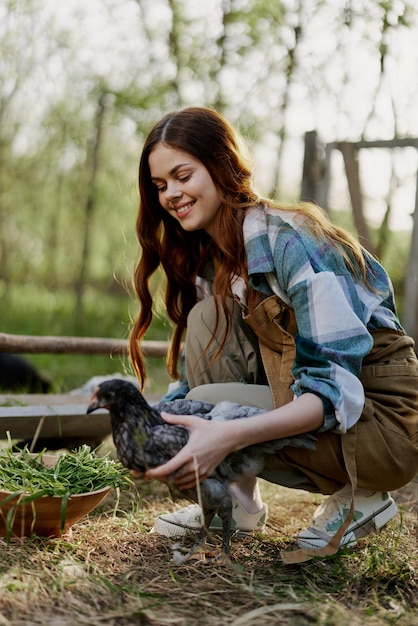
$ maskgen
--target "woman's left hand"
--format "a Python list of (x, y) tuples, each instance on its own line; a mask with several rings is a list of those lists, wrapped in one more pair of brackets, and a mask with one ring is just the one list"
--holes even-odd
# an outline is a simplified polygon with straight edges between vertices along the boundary
[(208, 421), (199, 417), (189, 415), (181, 416), (162, 413), (162, 417), (167, 423), (185, 426), (190, 432), (188, 443), (168, 462), (156, 468), (148, 470), (145, 476), (149, 479), (157, 479), (166, 483), (169, 479), (180, 489), (185, 489), (193, 487), (199, 482), (210, 476), (219, 464), (231, 450), (226, 435), (225, 423)]

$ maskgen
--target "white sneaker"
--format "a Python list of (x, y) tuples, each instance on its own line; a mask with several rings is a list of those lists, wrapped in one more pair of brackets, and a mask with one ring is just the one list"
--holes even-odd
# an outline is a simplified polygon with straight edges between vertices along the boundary
[[(360, 490), (355, 493), (355, 508), (353, 520), (346, 530), (340, 542), (340, 547), (356, 544), (357, 540), (369, 534), (384, 525), (396, 516), (397, 512), (396, 504), (388, 492), (369, 492)], [(324, 547), (339, 529), (347, 517), (351, 503), (351, 488), (345, 487), (327, 498), (316, 510), (313, 516), (312, 525), (307, 529), (299, 534), (297, 538), (299, 547), (308, 549)]]
[[(161, 515), (155, 521), (152, 531), (165, 536), (170, 537), (183, 536), (191, 532), (197, 532), (202, 527), (203, 521), (202, 511), (199, 505), (195, 504), (185, 507), (175, 512)], [(248, 513), (239, 501), (233, 498), (233, 508), (231, 528), (234, 530), (239, 530), (247, 532), (264, 530), (268, 512), (268, 506), (263, 504), (261, 510), (255, 513)], [(210, 525), (209, 529), (213, 531), (222, 531), (222, 521), (216, 514)]]

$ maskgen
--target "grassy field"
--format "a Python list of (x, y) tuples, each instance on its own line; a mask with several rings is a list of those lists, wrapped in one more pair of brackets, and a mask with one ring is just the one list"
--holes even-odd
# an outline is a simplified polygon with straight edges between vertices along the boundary
[[(418, 483), (412, 483), (394, 494), (401, 512), (385, 529), (331, 558), (289, 566), (280, 561), (280, 550), (292, 548), (294, 534), (306, 525), (320, 497), (276, 487), (262, 481), (261, 488), (269, 509), (269, 520), (265, 532), (233, 538), (231, 563), (225, 566), (191, 561), (175, 566), (173, 559), (174, 540), (150, 533), (155, 515), (173, 508), (164, 486), (157, 483), (145, 483), (138, 479), (134, 488), (123, 493), (115, 512), (116, 499), (111, 497), (98, 509), (73, 526), (70, 536), (48, 540), (37, 538), (0, 543), (0, 624), (14, 626), (131, 626), (254, 626), (301, 625), (340, 626), (418, 625), (418, 590), (417, 499)], [(191, 539), (182, 539), (184, 545), (189, 546)]]

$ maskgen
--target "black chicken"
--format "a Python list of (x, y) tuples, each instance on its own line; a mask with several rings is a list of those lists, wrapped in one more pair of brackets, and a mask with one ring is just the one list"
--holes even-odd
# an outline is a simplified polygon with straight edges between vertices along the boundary
[[(221, 402), (215, 405), (206, 402), (186, 399), (169, 401), (163, 401), (151, 407), (140, 392), (132, 383), (118, 379), (105, 381), (96, 387), (87, 414), (104, 407), (110, 414), (114, 441), (119, 459), (125, 467), (143, 473), (149, 468), (161, 465), (169, 460), (188, 442), (189, 430), (181, 425), (171, 425), (164, 421), (160, 414), (161, 411), (181, 415), (198, 415), (203, 418), (214, 420), (236, 419), (263, 413), (263, 409), (243, 406), (229, 402)], [(312, 435), (306, 434), (276, 440), (250, 446), (227, 456), (211, 476), (203, 481), (195, 488), (179, 491), (172, 482), (168, 487), (173, 498), (186, 498), (201, 505), (203, 510), (204, 524), (198, 538), (198, 543), (204, 540), (212, 518), (216, 514), (221, 518), (223, 531), (222, 546), (225, 555), (229, 555), (232, 512), (232, 500), (228, 485), (243, 476), (257, 476), (264, 466), (263, 454), (273, 454), (278, 450), (286, 446), (293, 446), (315, 449), (315, 439)]]
[(0, 391), (23, 393), (33, 393), (46, 394), (51, 391), (51, 382), (28, 361), (19, 355), (4, 353), (0, 353)]

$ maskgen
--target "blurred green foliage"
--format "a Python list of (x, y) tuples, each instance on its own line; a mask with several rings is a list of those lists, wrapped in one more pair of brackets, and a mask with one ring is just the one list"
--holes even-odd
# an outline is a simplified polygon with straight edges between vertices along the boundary
[[(128, 338), (131, 318), (135, 313), (136, 304), (128, 294), (116, 294), (89, 288), (87, 293), (86, 304), (82, 321), (84, 330), (80, 333), (79, 324), (74, 315), (75, 301), (74, 293), (67, 291), (51, 291), (45, 288), (22, 284), (11, 286), (2, 297), (1, 331), (6, 333), (28, 335), (38, 335), (102, 337), (118, 339)], [(24, 357), (46, 374), (53, 384), (53, 391), (57, 393), (64, 392), (81, 386), (93, 376), (120, 373), (134, 375), (128, 357), (118, 356), (90, 355), (38, 354), (25, 354)], [(148, 373), (147, 390), (153, 393), (165, 393), (169, 379), (165, 367), (165, 358), (149, 357), (147, 367)], [(145, 339), (168, 340), (170, 331), (167, 321), (154, 315), (153, 323)]]
[[(406, 88), (384, 92), (393, 81), (392, 68), (398, 81), (404, 53), (398, 42), (416, 33), (418, 22), (413, 0), (395, 3), (364, 0), (361, 12), (331, 0), (319, 0), (297, 4), (267, 0), (206, 3), (126, 0), (62, 3), (58, 11), (53, 3), (36, 0), (0, 3), (0, 331), (21, 334), (127, 338), (137, 306), (128, 289), (139, 250), (134, 232), (138, 202), (137, 171), (142, 144), (152, 125), (167, 111), (192, 105), (216, 107), (238, 126), (254, 148), (249, 151), (263, 158), (256, 164), (257, 184), (263, 194), (291, 201), (299, 195), (299, 176), (302, 171), (303, 134), (314, 124), (321, 138), (356, 141), (363, 136), (396, 135), (398, 125), (403, 135), (416, 135), (413, 115), (416, 93), (414, 75), (405, 74)], [(128, 361), (96, 356), (28, 355), (29, 359), (48, 373), (59, 391), (77, 387), (94, 375), (131, 370)], [(380, 258), (392, 277), (401, 315), (410, 234), (389, 232)], [(417, 174), (392, 165), (391, 176), (380, 175), (378, 193), (390, 204), (395, 190)], [(150, 385), (164, 388), (167, 382), (162, 360), (149, 359)], [(168, 340), (170, 328), (163, 318), (155, 319), (146, 338)], [(381, 119), (376, 102), (386, 96), (393, 106), (386, 120)], [(353, 228), (349, 214), (338, 210), (333, 217)], [(359, 72), (357, 63), (346, 64), (357, 53), (366, 72)], [(350, 206), (346, 192), (338, 194), (340, 206)], [(158, 290), (160, 278), (157, 274), (152, 284)], [(326, 31), (326, 41), (317, 35)], [(373, 167), (373, 180), (379, 168)]]
[[(7, 289), (0, 282), (0, 296), (2, 304), (1, 331), (7, 333), (29, 335), (84, 336), (90, 337), (127, 338), (138, 307), (137, 302), (131, 292), (116, 283), (113, 289), (90, 287), (86, 290), (83, 316), (80, 323), (75, 314), (75, 293), (69, 290), (53, 290), (46, 287), (23, 284), (9, 285)], [(105, 356), (37, 354), (24, 356), (47, 374), (53, 382), (55, 392), (63, 392), (80, 386), (93, 376), (117, 373), (133, 374), (132, 368), (127, 357), (115, 356), (111, 358)], [(380, 259), (390, 274), (393, 283), (398, 310), (401, 317), (403, 309), (404, 269), (408, 260), (409, 238), (405, 233), (390, 232), (391, 242), (386, 248), (384, 258)], [(147, 389), (154, 393), (163, 394), (170, 382), (165, 367), (165, 358), (148, 358), (147, 368), (148, 374)], [(169, 341), (171, 330), (161, 306), (155, 316), (145, 339)], [(331, 217), (334, 221), (350, 229), (350, 215), (339, 212)]]

